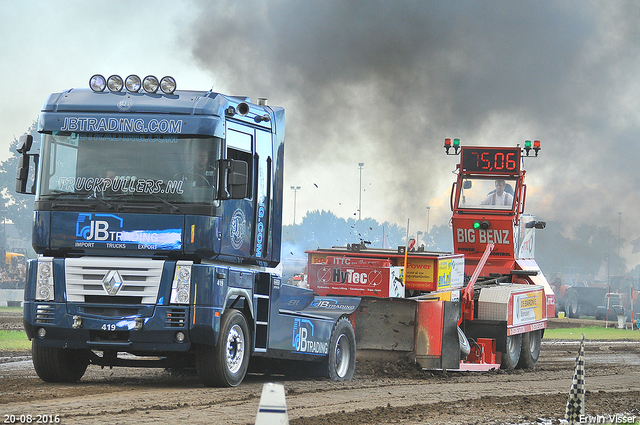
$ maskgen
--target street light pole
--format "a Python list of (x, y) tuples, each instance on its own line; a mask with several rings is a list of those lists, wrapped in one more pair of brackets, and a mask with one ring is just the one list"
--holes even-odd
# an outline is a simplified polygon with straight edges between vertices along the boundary
[(620, 249), (621, 227), (621, 218), (622, 212), (618, 212), (619, 218), (619, 222), (618, 237), (618, 241), (617, 254), (619, 258)]
[(429, 220), (430, 210), (430, 206), (428, 206), (426, 207), (427, 211), (427, 234), (429, 234), (429, 229), (430, 225)]
[[(8, 213), (8, 209), (4, 209), (0, 212), (2, 213), (3, 235), (2, 246), (6, 254), (7, 249), (7, 245), (6, 224), (6, 217)], [(3, 266), (4, 264), (4, 257), (2, 260)]]
[(361, 220), (361, 204), (362, 184), (362, 169), (364, 165), (364, 163), (359, 163), (358, 165), (359, 169), (360, 179), (359, 198), (359, 203), (358, 212), (359, 214), (358, 219)]
[(293, 186), (289, 187), (294, 191), (294, 212), (293, 223), (294, 227), (296, 223), (296, 211), (297, 195), (297, 191), (301, 189), (301, 187), (299, 186)]

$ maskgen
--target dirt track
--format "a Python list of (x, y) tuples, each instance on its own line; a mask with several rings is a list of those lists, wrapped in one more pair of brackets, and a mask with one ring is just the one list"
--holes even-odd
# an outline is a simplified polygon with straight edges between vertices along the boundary
[[(201, 386), (194, 375), (174, 376), (160, 369), (102, 369), (91, 365), (80, 383), (71, 385), (48, 384), (39, 380), (35, 374), (28, 353), (1, 353), (0, 370), (0, 414), (27, 415), (60, 415), (61, 423), (86, 424), (101, 423), (138, 424), (175, 422), (237, 424), (254, 423), (263, 383), (282, 382), (287, 390), (287, 405), (291, 424), (336, 424), (429, 423), (436, 424), (539, 423), (538, 418), (545, 418), (547, 423), (558, 423), (563, 416), (578, 346), (576, 342), (544, 342), (537, 371), (469, 373), (434, 373), (418, 371), (410, 365), (401, 363), (374, 364), (358, 362), (355, 380), (345, 383), (308, 379), (286, 380), (281, 376), (249, 375), (241, 387), (228, 389), (212, 389)], [(605, 415), (620, 413), (635, 415), (640, 421), (640, 342), (586, 342), (586, 361), (587, 413)]]

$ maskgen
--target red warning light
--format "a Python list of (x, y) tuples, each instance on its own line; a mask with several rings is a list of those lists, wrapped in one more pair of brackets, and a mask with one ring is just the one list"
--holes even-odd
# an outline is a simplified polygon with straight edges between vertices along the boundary
[(524, 151), (527, 157), (528, 157), (532, 148), (534, 152), (536, 157), (537, 157), (540, 149), (541, 149), (541, 145), (540, 140), (534, 140), (533, 143), (529, 140), (525, 141)]
[(447, 155), (451, 154), (449, 153), (450, 149), (453, 148), (454, 150), (454, 154), (457, 155), (459, 151), (460, 147), (460, 140), (458, 139), (454, 139), (452, 144), (452, 140), (449, 138), (445, 138), (444, 145), (445, 150)]

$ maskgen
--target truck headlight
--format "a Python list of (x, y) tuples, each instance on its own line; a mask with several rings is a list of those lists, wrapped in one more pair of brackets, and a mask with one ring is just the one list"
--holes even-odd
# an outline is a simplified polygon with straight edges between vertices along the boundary
[(52, 301), (54, 298), (53, 264), (52, 263), (53, 257), (40, 257), (38, 260), (36, 291), (35, 298), (39, 301)]
[(191, 280), (192, 262), (188, 261), (177, 261), (172, 286), (172, 290), (171, 292), (170, 303), (175, 304), (188, 304), (190, 300)]

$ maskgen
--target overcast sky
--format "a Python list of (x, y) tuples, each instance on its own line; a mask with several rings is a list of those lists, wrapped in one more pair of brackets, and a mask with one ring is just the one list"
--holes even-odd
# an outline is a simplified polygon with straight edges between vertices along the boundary
[[(449, 194), (457, 157), (443, 155), (444, 137), (459, 137), (464, 145), (514, 146), (529, 138), (542, 140), (541, 156), (526, 161), (528, 191), (527, 210), (543, 220), (604, 225), (617, 232), (620, 217), (622, 235), (628, 242), (640, 237), (640, 221), (635, 216), (640, 204), (638, 139), (640, 135), (640, 2), (607, 0), (597, 1), (292, 1), (137, 1), (5, 0), (0, 2), (0, 79), (5, 94), (0, 102), (0, 159), (6, 158), (10, 142), (28, 129), (49, 93), (86, 85), (91, 74), (174, 75), (179, 89), (216, 90), (227, 94), (269, 98), (269, 103), (287, 109), (284, 223), (293, 222), (293, 186), (298, 186), (296, 221), (310, 210), (330, 210), (342, 217), (357, 217), (360, 175), (358, 164), (362, 162), (362, 216), (405, 225), (410, 217), (412, 230), (425, 229), (428, 205), (431, 225), (445, 224), (450, 217)], [(632, 267), (640, 262), (629, 243), (622, 249)]]

